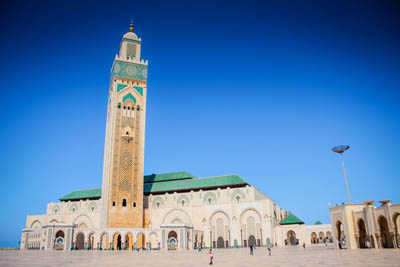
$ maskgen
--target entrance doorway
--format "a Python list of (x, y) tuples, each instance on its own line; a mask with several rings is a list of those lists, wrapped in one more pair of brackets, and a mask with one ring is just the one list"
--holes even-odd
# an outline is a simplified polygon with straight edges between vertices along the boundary
[(171, 250), (176, 250), (177, 246), (177, 233), (174, 231), (170, 231), (168, 235), (168, 249)]
[(144, 234), (143, 233), (139, 233), (141, 234), (138, 234), (137, 238), (136, 247), (138, 248), (145, 249), (146, 247), (146, 238)]
[(368, 248), (367, 243), (367, 238), (366, 227), (363, 219), (361, 219), (358, 221), (359, 235), (359, 247), (362, 248)]
[(122, 244), (121, 239), (121, 235), (118, 235), (117, 240), (117, 250), (121, 250), (121, 242)]
[(84, 248), (84, 235), (81, 233), (80, 232), (77, 236), (76, 241), (76, 249), (79, 250), (85, 249)]
[(312, 244), (316, 244), (318, 240), (317, 235), (315, 232), (312, 232), (311, 237), (311, 242)]
[(394, 248), (392, 240), (390, 235), (387, 221), (385, 217), (383, 216), (381, 216), (378, 220), (380, 231), (381, 243), (383, 248)]
[(223, 237), (219, 236), (221, 237), (218, 237), (217, 242), (217, 248), (224, 248), (224, 241)]
[(58, 250), (63, 250), (64, 248), (64, 232), (61, 230), (60, 230), (56, 233), (55, 240), (55, 249)]
[(291, 230), (289, 231), (288, 231), (287, 235), (288, 245), (295, 246), (293, 245), (297, 245), (297, 241), (295, 232)]
[(341, 249), (345, 246), (346, 238), (344, 234), (344, 228), (343, 224), (339, 221), (336, 222), (336, 227), (337, 237), (339, 249)]
[(251, 246), (256, 246), (256, 240), (254, 236), (255, 235), (250, 235), (248, 241), (248, 245)]

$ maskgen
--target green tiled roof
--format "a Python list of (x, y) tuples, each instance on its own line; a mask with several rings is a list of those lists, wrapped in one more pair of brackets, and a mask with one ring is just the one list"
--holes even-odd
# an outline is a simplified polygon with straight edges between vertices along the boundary
[(100, 198), (101, 196), (101, 188), (99, 188), (95, 189), (81, 190), (74, 191), (66, 195), (59, 199), (63, 201), (77, 199), (85, 199)]
[(291, 213), (279, 223), (280, 225), (297, 224), (304, 224), (304, 222), (299, 219), (299, 218), (294, 215), (294, 214)]
[(319, 225), (323, 224), (319, 221), (317, 221), (317, 223), (316, 221), (314, 225)]
[(189, 179), (196, 178), (196, 177), (186, 172), (182, 171), (183, 172), (177, 172), (161, 174), (156, 174), (148, 175), (144, 176), (144, 183), (153, 183), (169, 181), (176, 180)]
[(243, 185), (248, 184), (244, 180), (237, 175), (226, 175), (224, 176), (220, 176), (204, 178), (200, 178), (180, 180), (159, 183), (147, 184), (144, 185), (144, 193), (154, 193), (161, 192), (178, 191), (194, 189), (199, 188), (206, 188), (224, 186), (234, 185), (238, 185), (242, 184)]
[[(197, 178), (185, 172), (179, 172), (177, 173), (154, 175), (145, 176), (144, 180), (148, 182), (153, 179), (155, 183), (148, 183), (144, 184), (144, 194), (167, 192), (180, 191), (195, 189), (213, 188), (217, 187), (241, 185), (248, 185), (242, 178), (237, 175), (231, 175), (219, 176), (204, 178)], [(75, 191), (59, 199), (63, 201), (84, 199), (101, 198), (101, 188), (96, 189), (82, 190)]]

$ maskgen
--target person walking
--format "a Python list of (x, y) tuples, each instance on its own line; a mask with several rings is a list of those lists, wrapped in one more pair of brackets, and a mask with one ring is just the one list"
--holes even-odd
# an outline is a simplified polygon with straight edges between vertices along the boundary
[(268, 249), (269, 255), (270, 257), (272, 253), (272, 251), (271, 246), (270, 246), (266, 249)]
[(250, 255), (253, 255), (253, 245), (250, 245)]
[(213, 265), (213, 256), (212, 249), (209, 250), (209, 254), (210, 260), (209, 265)]
[(303, 246), (304, 250), (306, 246), (305, 243), (306, 242), (303, 242)]

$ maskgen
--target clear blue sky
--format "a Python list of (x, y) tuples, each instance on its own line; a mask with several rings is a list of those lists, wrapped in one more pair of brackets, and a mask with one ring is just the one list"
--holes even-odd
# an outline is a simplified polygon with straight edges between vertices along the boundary
[(0, 5), (1, 96), (0, 137), (1, 160), (0, 213), (0, 246), (16, 246), (28, 214), (45, 214), (46, 204), (74, 190), (101, 187), (109, 72), (123, 34), (128, 31), (130, 19), (134, 17), (136, 33), (142, 38), (142, 57), (149, 60), (145, 164), (145, 174), (187, 171), (199, 177), (236, 173), (268, 195), (282, 207), (292, 212), (308, 224), (318, 220), (329, 224), (328, 202), (334, 204), (347, 201), (340, 157), (329, 150), (333, 145), (348, 144), (352, 147), (345, 155), (352, 201), (357, 202), (388, 199), (400, 203), (400, 107), (399, 103), (400, 67), (400, 3), (396, 1), (233, 1), (229, 2), (181, 1), (110, 1), (106, 3), (85, 1), (25, 1), (2, 1)]

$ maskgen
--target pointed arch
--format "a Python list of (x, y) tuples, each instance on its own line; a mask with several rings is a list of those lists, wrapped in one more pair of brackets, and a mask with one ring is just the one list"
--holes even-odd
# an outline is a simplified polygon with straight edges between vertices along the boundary
[[(188, 213), (181, 209), (172, 209), (166, 213), (162, 221), (162, 224), (164, 224), (172, 222), (172, 218), (173, 219), (179, 218), (185, 222), (182, 223), (187, 223), (191, 224), (191, 219)], [(169, 218), (171, 220), (166, 220)], [(179, 215), (183, 215), (184, 216), (179, 216)]]
[(212, 222), (213, 217), (219, 213), (220, 213), (224, 214), (228, 222), (228, 226), (229, 224), (230, 226), (231, 222), (229, 215), (224, 211), (222, 210), (217, 210), (213, 212), (210, 217), (209, 221), (210, 227)]
[(123, 103), (125, 103), (127, 99), (131, 99), (134, 103), (135, 104), (136, 104), (136, 100), (132, 94), (130, 93), (129, 93), (123, 97)]
[(93, 224), (91, 219), (86, 215), (84, 214), (82, 214), (78, 216), (73, 220), (73, 224), (77, 224), (78, 226), (82, 224), (86, 225), (86, 228), (93, 228)]
[(38, 220), (36, 220), (32, 222), (30, 228), (33, 229), (38, 229), (42, 227), (42, 225), (40, 221)]

